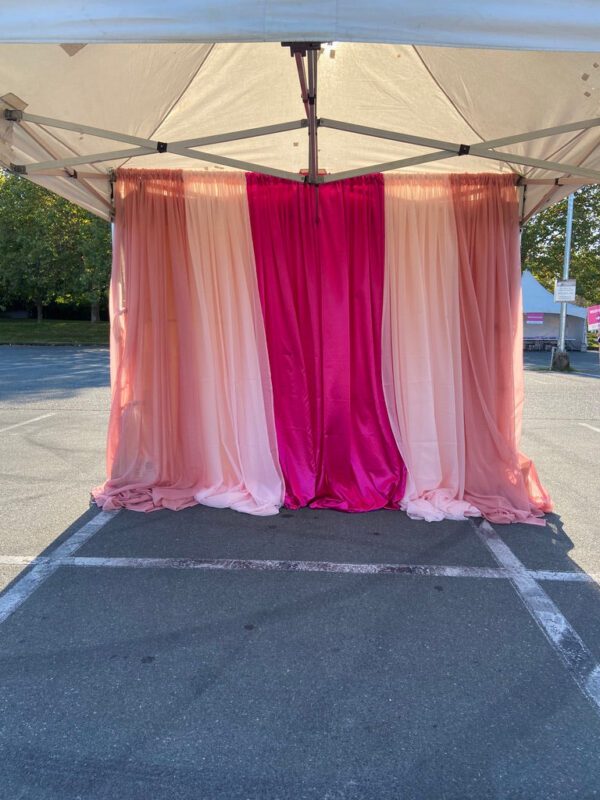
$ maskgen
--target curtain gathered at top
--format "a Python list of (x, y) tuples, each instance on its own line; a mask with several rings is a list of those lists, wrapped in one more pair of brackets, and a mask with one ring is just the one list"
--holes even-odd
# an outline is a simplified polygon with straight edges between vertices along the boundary
[(258, 514), (275, 514), (283, 499), (283, 486), (277, 455), (269, 369), (250, 232), (244, 175), (234, 174), (204, 175), (165, 171), (119, 170), (116, 186), (116, 217), (111, 298), (111, 369), (112, 399), (107, 452), (107, 482), (93, 492), (97, 503), (106, 510), (121, 507), (147, 511), (163, 507), (179, 510), (196, 502)]
[(382, 175), (372, 175), (315, 187), (251, 173), (247, 177), (251, 223), (272, 375), (279, 454), (286, 485), (286, 505), (293, 508), (307, 505), (351, 511), (397, 508), (404, 492), (405, 468), (396, 446), (385, 406), (381, 373), (381, 326), (384, 268), (384, 204)]

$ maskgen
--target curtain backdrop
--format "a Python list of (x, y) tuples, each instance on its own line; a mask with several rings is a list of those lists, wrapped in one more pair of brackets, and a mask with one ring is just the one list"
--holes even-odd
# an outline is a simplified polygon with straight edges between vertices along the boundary
[(111, 287), (111, 368), (112, 400), (107, 453), (107, 482), (93, 492), (98, 504), (107, 509), (122, 507), (146, 511), (162, 507), (180, 509), (196, 502), (258, 514), (275, 514), (283, 498), (283, 484), (278, 466), (269, 371), (250, 232), (244, 175), (234, 174), (189, 174), (168, 171), (120, 170), (115, 188), (116, 212), (113, 271)]
[(464, 403), (465, 411), (465, 498), (478, 507), (487, 518), (494, 522), (522, 521), (543, 524), (542, 515), (552, 509), (551, 501), (540, 482), (532, 462), (519, 452), (523, 395), (522, 316), (520, 254), (517, 195), (513, 176), (471, 175), (450, 175), (457, 226)]
[(362, 511), (399, 506), (405, 486), (405, 469), (394, 440), (386, 410), (381, 377), (381, 325), (384, 266), (384, 204), (382, 175), (373, 175), (315, 187), (249, 173), (247, 180), (253, 237), (272, 374), (279, 453), (286, 484), (286, 505), (293, 508), (307, 505), (351, 511)]
[(457, 519), (479, 515), (479, 510), (464, 500), (465, 476), (465, 451), (460, 326), (457, 234), (451, 184), (447, 176), (387, 176), (385, 180), (386, 246), (386, 270), (382, 343), (384, 390), (392, 428), (408, 470), (407, 488), (402, 505), (410, 517), (432, 521), (446, 518)]
[(103, 509), (124, 507), (143, 511), (184, 508), (197, 502), (258, 514), (275, 514), (281, 504), (358, 511), (404, 507), (410, 516), (430, 520), (482, 514), (494, 522), (538, 522), (552, 506), (532, 464), (519, 450), (523, 396), (521, 306), (517, 196), (512, 175), (393, 176), (370, 175), (315, 187), (254, 174), (132, 170), (119, 170), (115, 191), (116, 213), (111, 300), (111, 408), (107, 452), (107, 482), (92, 493)]

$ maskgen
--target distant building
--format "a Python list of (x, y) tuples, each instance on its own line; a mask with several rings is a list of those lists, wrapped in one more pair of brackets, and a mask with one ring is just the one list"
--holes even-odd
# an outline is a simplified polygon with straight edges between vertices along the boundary
[[(557, 344), (559, 333), (560, 303), (555, 303), (553, 293), (544, 288), (529, 271), (525, 271), (522, 276), (523, 312), (523, 336), (525, 349), (548, 349)], [(566, 342), (567, 349), (576, 350), (585, 350), (587, 346), (587, 309), (572, 303), (567, 303)]]

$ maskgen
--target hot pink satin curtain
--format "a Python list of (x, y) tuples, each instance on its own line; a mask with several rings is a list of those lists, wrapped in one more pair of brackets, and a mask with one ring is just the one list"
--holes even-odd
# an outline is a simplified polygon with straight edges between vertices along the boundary
[(272, 376), (280, 460), (286, 484), (286, 505), (293, 508), (306, 505), (352, 511), (398, 507), (404, 491), (405, 469), (391, 431), (384, 400), (381, 373), (381, 324), (384, 264), (384, 209), (382, 176), (376, 175), (323, 185), (317, 190), (313, 187), (249, 173), (246, 178), (260, 293), (264, 314)]
[(462, 365), (465, 418), (465, 497), (493, 522), (524, 522), (544, 524), (540, 517), (552, 508), (550, 498), (542, 486), (532, 463), (519, 452), (523, 393), (521, 284), (517, 195), (513, 176), (452, 175), (450, 179), (457, 226), (460, 298)]
[(460, 326), (458, 253), (455, 215), (450, 179), (443, 176), (406, 175), (385, 177), (386, 247), (386, 267), (382, 341), (384, 390), (392, 428), (408, 469), (407, 487), (402, 506), (410, 517), (430, 521), (480, 515), (479, 511), (464, 499), (465, 481), (465, 443)]
[(283, 498), (283, 484), (278, 464), (266, 343), (257, 290), (244, 177), (237, 175), (185, 175), (181, 172), (120, 170), (116, 186), (116, 214), (113, 272), (111, 286), (111, 367), (112, 399), (107, 452), (108, 481), (94, 492), (96, 502), (106, 510), (121, 507), (145, 511), (163, 507), (180, 509), (198, 502), (258, 514), (275, 514)]

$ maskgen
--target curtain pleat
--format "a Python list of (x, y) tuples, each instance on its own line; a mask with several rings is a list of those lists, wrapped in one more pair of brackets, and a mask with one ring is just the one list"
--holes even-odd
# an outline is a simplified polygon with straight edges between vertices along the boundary
[(393, 437), (386, 410), (381, 377), (381, 325), (384, 265), (384, 209), (382, 176), (374, 175), (314, 187), (250, 173), (247, 177), (252, 231), (271, 367), (280, 460), (286, 484), (286, 505), (293, 508), (307, 505), (351, 511), (366, 511), (384, 507), (397, 508), (404, 492), (405, 469)]
[(112, 398), (107, 451), (107, 482), (93, 492), (97, 503), (105, 509), (124, 507), (146, 512), (162, 507), (180, 509), (198, 502), (258, 514), (275, 514), (283, 499), (283, 484), (278, 464), (268, 360), (257, 288), (244, 178), (236, 175), (183, 176), (182, 172), (119, 170), (116, 186), (116, 215), (113, 270), (111, 286), (111, 358)]

